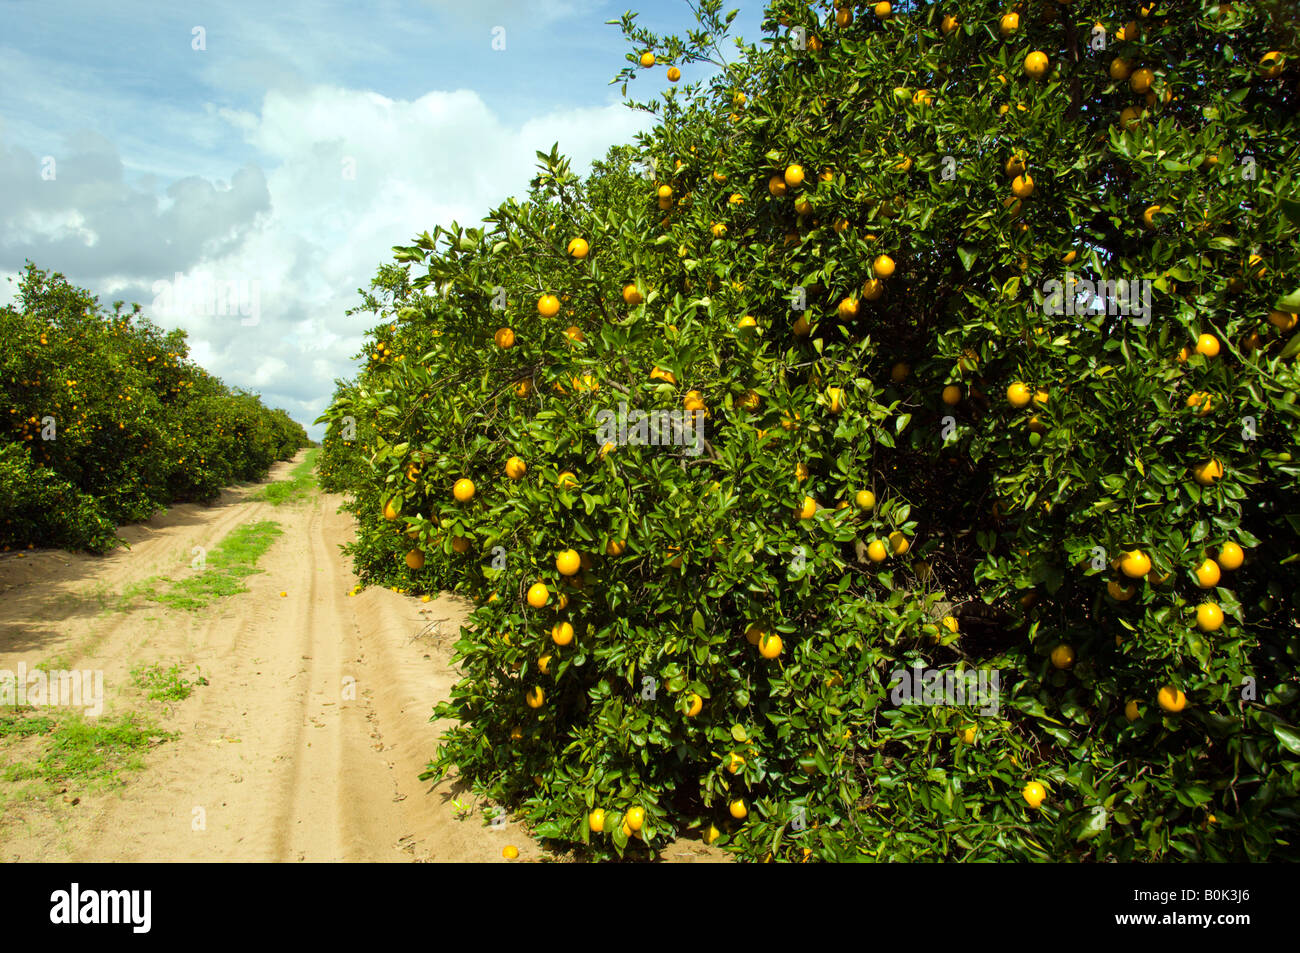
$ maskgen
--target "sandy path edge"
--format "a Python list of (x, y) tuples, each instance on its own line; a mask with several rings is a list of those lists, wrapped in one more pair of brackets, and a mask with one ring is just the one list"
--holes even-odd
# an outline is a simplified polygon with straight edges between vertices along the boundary
[[(524, 860), (549, 857), (517, 823), (485, 828), (482, 803), (453, 779), (434, 785), (417, 779), (436, 749), (438, 726), (429, 721), (434, 704), (448, 697), (453, 683), (452, 644), (469, 608), (464, 600), (445, 594), (428, 603), (379, 588), (348, 596), (355, 580), (338, 546), (353, 537), (354, 520), (339, 510), (341, 497), (314, 492), (306, 503), (277, 506), (246, 500), (255, 486), (226, 491), (216, 506), (181, 505), (144, 524), (121, 530), (133, 546), (103, 557), (42, 551), (0, 561), (0, 670), (57, 659), (73, 667), (104, 671), (106, 716), (144, 710), (179, 737), (150, 751), (143, 771), (128, 775), (122, 787), (82, 795), (75, 807), (64, 799), (10, 806), (0, 827), (0, 859), (7, 861), (502, 861), (502, 847), (513, 843)], [(103, 611), (98, 593), (119, 591), (152, 575), (188, 573), (193, 546), (212, 547), (240, 524), (274, 519), (284, 530), (246, 582), (249, 590), (193, 613), (147, 604), (125, 612)], [(129, 678), (135, 664), (198, 665), (210, 683), (168, 709), (145, 699)], [(695, 842), (671, 844), (665, 859), (689, 861), (726, 859), (726, 855)], [(270, 479), (282, 479), (303, 454), (273, 469)], [(455, 800), (473, 808), (467, 820), (458, 820)], [(431, 621), (440, 621), (440, 636), (424, 632)]]

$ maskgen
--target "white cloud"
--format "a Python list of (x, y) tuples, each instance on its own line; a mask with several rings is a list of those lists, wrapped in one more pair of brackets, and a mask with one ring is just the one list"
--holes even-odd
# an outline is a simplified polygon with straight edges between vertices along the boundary
[[(535, 170), (535, 153), (557, 142), (580, 174), (613, 143), (629, 141), (648, 119), (619, 105), (561, 110), (514, 126), (504, 123), (472, 90), (432, 91), (412, 101), (391, 99), (366, 90), (317, 86), (269, 92), (258, 110), (210, 109), (198, 125), (207, 132), (215, 119), (260, 155), (260, 161), (232, 172), (228, 183), (192, 176), (171, 181), (164, 201), (140, 183), (128, 184), (123, 169), (133, 160), (99, 137), (83, 138), (67, 150), (57, 188), (30, 187), (36, 156), (0, 147), (0, 264), (13, 273), (25, 256), (99, 293), (151, 306), (155, 282), (209, 275), (257, 290), (258, 324), (246, 326), (238, 314), (186, 313), (158, 317), (160, 324), (187, 329), (195, 359), (232, 385), (255, 389), (308, 425), (327, 405), (335, 378), (350, 376), (367, 324), (365, 315), (345, 316), (380, 264), (391, 259), (391, 247), (453, 219), (473, 225), (509, 195), (523, 195)], [(0, 286), (0, 302), (9, 299), (12, 286)]]

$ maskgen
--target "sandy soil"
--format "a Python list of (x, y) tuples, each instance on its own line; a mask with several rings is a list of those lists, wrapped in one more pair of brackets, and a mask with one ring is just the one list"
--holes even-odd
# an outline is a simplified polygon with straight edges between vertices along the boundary
[[(430, 721), (431, 710), (453, 685), (452, 645), (469, 606), (448, 594), (428, 603), (383, 589), (347, 596), (356, 581), (338, 546), (352, 537), (352, 517), (338, 512), (341, 497), (316, 493), (305, 503), (276, 506), (246, 500), (255, 487), (228, 490), (215, 506), (181, 505), (149, 522), (120, 530), (132, 548), (101, 557), (46, 551), (0, 557), (0, 670), (57, 659), (71, 668), (104, 670), (105, 716), (144, 710), (179, 737), (149, 751), (144, 771), (125, 774), (126, 785), (107, 791), (10, 806), (0, 829), (0, 861), (502, 861), (503, 846), (517, 845), (521, 860), (554, 859), (513, 821), (498, 829), (482, 826), (481, 803), (453, 779), (435, 785), (418, 779), (436, 748), (438, 725)], [(193, 546), (213, 547), (239, 524), (274, 519), (284, 530), (246, 582), (249, 590), (193, 613), (148, 603), (128, 611), (104, 611), (101, 598), (158, 574), (178, 578), (188, 570)], [(139, 663), (179, 663), (192, 675), (196, 663), (210, 682), (166, 712), (132, 684), (129, 672)], [(716, 860), (726, 856), (697, 842), (678, 842), (666, 858), (681, 861)], [(457, 819), (456, 798), (476, 809), (466, 821)], [(293, 463), (278, 465), (269, 478), (283, 480)]]

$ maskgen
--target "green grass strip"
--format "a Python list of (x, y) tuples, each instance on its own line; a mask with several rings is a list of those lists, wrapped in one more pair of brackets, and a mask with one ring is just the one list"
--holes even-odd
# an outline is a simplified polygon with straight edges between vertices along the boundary
[(37, 736), (42, 740), (34, 760), (21, 760), (10, 757), (0, 773), (0, 778), (9, 782), (42, 782), (48, 786), (75, 784), (80, 788), (120, 781), (120, 772), (139, 770), (143, 765), (143, 754), (154, 742), (175, 738), (174, 734), (160, 730), (144, 718), (135, 714), (128, 714), (117, 719), (85, 718), (78, 714), (68, 714), (55, 718), (13, 711), (0, 715), (0, 738), (7, 742)]
[(175, 608), (194, 610), (204, 608), (215, 600), (248, 591), (243, 580), (250, 575), (262, 572), (255, 565), (283, 531), (277, 522), (263, 521), (258, 523), (242, 525), (222, 540), (206, 557), (206, 567), (180, 580), (166, 580), (172, 583), (170, 590), (150, 595), (153, 601)]
[(302, 460), (291, 472), (288, 479), (271, 483), (250, 496), (248, 500), (266, 502), (277, 506), (287, 502), (296, 502), (306, 498), (317, 488), (317, 479), (315, 471), (315, 462), (320, 448), (311, 448)]

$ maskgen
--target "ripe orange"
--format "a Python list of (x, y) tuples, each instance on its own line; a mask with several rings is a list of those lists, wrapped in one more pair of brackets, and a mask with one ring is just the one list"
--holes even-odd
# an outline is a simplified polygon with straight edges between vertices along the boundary
[(745, 637), (750, 644), (757, 646), (761, 640), (765, 637), (766, 631), (763, 627), (757, 624), (752, 624), (746, 628)]
[(538, 312), (544, 317), (551, 317), (558, 313), (560, 307), (560, 303), (557, 297), (551, 294), (545, 294), (538, 298), (537, 307)]
[(868, 490), (860, 490), (855, 495), (855, 503), (861, 510), (870, 511), (875, 507), (876, 501), (874, 493)]
[(1175, 713), (1182, 711), (1186, 705), (1186, 697), (1182, 691), (1171, 686), (1167, 685), (1159, 689), (1157, 696), (1159, 706), (1168, 712)]
[(842, 388), (836, 387), (828, 387), (826, 391), (826, 395), (829, 401), (829, 408), (831, 413), (838, 414), (844, 409), (844, 397)]
[(1011, 384), (1007, 389), (1007, 398), (1012, 407), (1017, 408), (1022, 408), (1027, 406), (1032, 398), (1032, 394), (1028, 386), (1018, 381)]
[(623, 298), (626, 304), (633, 306), (639, 305), (644, 300), (643, 296), (635, 283), (631, 283), (624, 286), (622, 293)]
[(1221, 577), (1220, 565), (1208, 557), (1194, 571), (1198, 586), (1203, 589), (1213, 588), (1218, 585)]
[(546, 654), (539, 657), (538, 662), (538, 670), (543, 674), (547, 674), (552, 657), (550, 654)]
[(1222, 610), (1216, 602), (1205, 602), (1198, 606), (1196, 612), (1196, 624), (1202, 631), (1207, 632), (1215, 631), (1223, 625), (1224, 615)]
[(887, 279), (893, 275), (896, 269), (895, 261), (889, 256), (881, 254), (873, 261), (873, 272), (875, 277), (881, 279)]
[(1129, 78), (1130, 74), (1131, 65), (1126, 61), (1116, 56), (1109, 65), (1109, 76), (1118, 83)]
[(502, 851), (502, 856), (506, 859), (510, 860), (518, 858), (519, 854), (517, 847), (510, 845), (506, 845)]
[(505, 471), (507, 476), (512, 480), (517, 480), (524, 476), (527, 469), (526, 463), (519, 456), (512, 456), (507, 461), (505, 465)]
[(904, 534), (900, 531), (894, 531), (889, 536), (890, 550), (894, 556), (901, 556), (907, 553), (910, 548), (910, 542)]
[(1283, 59), (1280, 51), (1269, 51), (1262, 56), (1260, 60), (1260, 70), (1261, 76), (1267, 79), (1275, 78), (1280, 75), (1284, 67)]
[(837, 312), (840, 318), (846, 320), (853, 318), (858, 314), (859, 308), (858, 302), (855, 298), (847, 297), (841, 300), (837, 307)]
[(709, 229), (715, 238), (721, 238), (726, 234), (727, 226), (723, 223), (713, 223)]
[(944, 387), (942, 394), (942, 400), (945, 405), (954, 406), (959, 403), (962, 398), (962, 388), (956, 384), (951, 384)]
[(1232, 571), (1240, 567), (1244, 560), (1244, 553), (1241, 547), (1233, 541), (1226, 541), (1220, 548), (1217, 561), (1221, 568)]
[(611, 556), (619, 556), (625, 551), (626, 545), (625, 541), (617, 540), (610, 540), (606, 546), (606, 555)]
[(526, 599), (530, 606), (536, 609), (542, 608), (549, 602), (549, 591), (544, 583), (538, 582), (528, 588)]
[(604, 830), (605, 818), (605, 813), (603, 809), (597, 808), (590, 812), (588, 816), (588, 824), (590, 832), (599, 833)]
[(551, 636), (556, 645), (563, 646), (567, 646), (573, 641), (574, 635), (574, 631), (572, 625), (567, 622), (558, 622), (553, 625), (551, 632)]
[(783, 647), (783, 643), (781, 639), (777, 634), (765, 633), (760, 639), (758, 647), (759, 651), (763, 658), (768, 659), (772, 659), (776, 658), (781, 654)]
[(589, 251), (589, 244), (585, 239), (579, 238), (572, 238), (567, 246), (567, 251), (572, 257), (580, 259), (585, 258)]
[(1196, 352), (1208, 357), (1213, 357), (1217, 356), (1220, 350), (1220, 346), (1219, 342), (1215, 336), (1207, 333), (1199, 335), (1195, 349)]
[(1040, 51), (1034, 51), (1027, 55), (1024, 61), (1024, 71), (1031, 79), (1040, 80), (1047, 74), (1049, 63), (1047, 55)]
[(1019, 25), (1019, 13), (1011, 12), (1002, 16), (999, 22), (999, 32), (1004, 37), (1008, 37), (1018, 29)]
[(535, 709), (540, 707), (544, 702), (544, 690), (539, 686), (535, 686), (526, 693), (526, 702), (529, 707)]
[(795, 477), (798, 482), (802, 482), (808, 478), (808, 470), (806, 464), (802, 462), (797, 462), (795, 466)]
[(681, 72), (676, 66), (668, 68), (667, 73), (667, 79), (671, 82), (676, 83), (681, 77)]
[(884, 543), (880, 539), (875, 539), (867, 546), (867, 556), (870, 561), (879, 563), (883, 561), (887, 558), (888, 552)]
[(725, 769), (731, 774), (735, 774), (745, 765), (745, 759), (735, 752), (731, 752), (728, 756), (725, 763)]
[(470, 545), (470, 541), (467, 537), (457, 536), (452, 539), (452, 547), (454, 552), (461, 554), (468, 552)]
[(418, 570), (422, 569), (425, 563), (425, 557), (423, 552), (417, 549), (409, 550), (405, 557), (406, 565), (413, 570)]
[(581, 558), (577, 552), (571, 548), (558, 553), (555, 560), (556, 569), (563, 575), (568, 576), (572, 576), (576, 574), (581, 567)]
[(873, 301), (879, 299), (883, 293), (884, 289), (883, 284), (880, 279), (872, 278), (865, 282), (862, 291), (862, 295), (866, 300)]
[(1223, 465), (1218, 461), (1212, 458), (1193, 468), (1193, 475), (1196, 482), (1204, 486), (1209, 486), (1222, 477), (1224, 473)]
[(747, 816), (748, 812), (746, 805), (742, 799), (735, 799), (730, 802), (729, 807), (729, 813), (735, 819), (742, 820)]
[(473, 482), (465, 477), (455, 482), (453, 489), (453, 495), (456, 501), (463, 503), (467, 502), (474, 497), (475, 489)]
[(1204, 416), (1211, 411), (1213, 404), (1213, 400), (1212, 395), (1200, 391), (1190, 393), (1186, 400), (1186, 405), (1190, 408), (1195, 408), (1195, 413), (1199, 416)]
[(968, 727), (961, 731), (959, 736), (963, 742), (968, 745), (973, 744), (976, 738), (976, 729), (973, 727)]
[(817, 501), (811, 496), (805, 496), (800, 505), (796, 509), (796, 517), (801, 520), (813, 518), (817, 511)]
[(384, 515), (386, 520), (396, 520), (400, 515), (400, 510), (395, 506), (394, 501), (390, 500), (384, 505)]
[(1151, 570), (1151, 561), (1142, 551), (1135, 549), (1122, 555), (1120, 562), (1120, 567), (1124, 574), (1134, 579), (1144, 576)]
[(571, 471), (562, 471), (557, 478), (557, 486), (562, 489), (566, 490), (575, 488), (577, 484), (576, 478)]
[(1129, 722), (1136, 721), (1140, 716), (1139, 706), (1137, 700), (1130, 700), (1126, 705), (1124, 711), (1126, 717)]
[(1149, 91), (1154, 81), (1154, 75), (1151, 69), (1143, 67), (1133, 72), (1129, 80), (1131, 90), (1135, 93), (1139, 94), (1143, 94)]
[(797, 188), (804, 180), (804, 172), (801, 166), (797, 164), (792, 164), (785, 169), (783, 178), (784, 184), (790, 188)]
[(904, 382), (910, 374), (911, 370), (910, 366), (904, 362), (897, 362), (891, 369), (890, 377), (892, 382), (896, 384), (900, 384)]
[(627, 826), (633, 831), (640, 831), (644, 825), (645, 812), (644, 808), (640, 806), (634, 806), (627, 811), (624, 819)]
[(1289, 332), (1296, 326), (1298, 319), (1297, 314), (1275, 310), (1271, 310), (1268, 315), (1267, 319), (1269, 323), (1283, 332)]
[(780, 174), (773, 174), (768, 181), (768, 190), (771, 195), (777, 197), (784, 196), (787, 192), (787, 187), (785, 182)]
[(1058, 669), (1065, 669), (1071, 667), (1075, 660), (1075, 652), (1071, 646), (1063, 643), (1057, 646), (1052, 650), (1050, 658), (1054, 667)]
[(647, 51), (641, 55), (639, 62), (643, 68), (649, 68), (654, 66), (655, 62), (655, 55), (651, 52)]
[(1109, 595), (1117, 601), (1127, 601), (1133, 597), (1136, 593), (1136, 587), (1130, 583), (1121, 584), (1118, 580), (1109, 580), (1107, 584), (1107, 590)]
[(1046, 792), (1043, 786), (1037, 782), (1031, 782), (1026, 785), (1022, 791), (1022, 796), (1031, 809), (1038, 809), (1046, 797)]
[(703, 703), (703, 699), (697, 693), (689, 693), (684, 700), (684, 712), (687, 717), (695, 717), (702, 711)]
[(1011, 188), (1013, 193), (1017, 198), (1024, 199), (1033, 194), (1035, 187), (1032, 177), (1027, 173), (1018, 176), (1012, 181)]
[(954, 16), (946, 15), (941, 22), (941, 29), (944, 35), (948, 35), (958, 28), (959, 22)]

